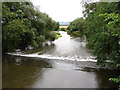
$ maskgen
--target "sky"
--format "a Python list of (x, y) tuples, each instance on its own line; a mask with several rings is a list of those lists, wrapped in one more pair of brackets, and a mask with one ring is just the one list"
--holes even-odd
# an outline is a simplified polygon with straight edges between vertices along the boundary
[(41, 12), (47, 13), (52, 19), (58, 22), (70, 22), (74, 20), (79, 17), (80, 17), (84, 16), (82, 15), (82, 11), (83, 9), (81, 4), (81, 0), (31, 0), (35, 6), (39, 6)]

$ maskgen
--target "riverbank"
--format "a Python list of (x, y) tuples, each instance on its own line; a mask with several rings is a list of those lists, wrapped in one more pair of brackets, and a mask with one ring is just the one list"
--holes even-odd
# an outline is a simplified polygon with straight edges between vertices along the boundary
[[(63, 31), (58, 32), (63, 36), (54, 41), (45, 43), (42, 52), (38, 50), (37, 52), (27, 54), (19, 52), (15, 53), (8, 53), (11, 55), (3, 56), (3, 83), (3, 87), (8, 88), (106, 88), (117, 87), (117, 84), (114, 85), (112, 82), (108, 81), (109, 78), (117, 76), (119, 71), (117, 70), (106, 69), (106, 68), (99, 66), (96, 63), (95, 56), (92, 56), (89, 49), (86, 46), (86, 40), (81, 38), (76, 38), (72, 37), (65, 32)], [(88, 84), (87, 86), (85, 85)]]
[(26, 47), (24, 50), (18, 49), (14, 50), (14, 52), (3, 53), (3, 55), (7, 54), (11, 54), (9, 53), (13, 54), (12, 53), (16, 54), (14, 53), (19, 54), (29, 54), (36, 53), (41, 51), (42, 52), (44, 50), (45, 46), (49, 45), (51, 43), (55, 40), (61, 37), (62, 37), (60, 33), (57, 31), (52, 31), (50, 32), (54, 35), (52, 37), (54, 38), (49, 39), (45, 39), (47, 40), (43, 41), (41, 47), (37, 48), (35, 48), (31, 46)]
[(61, 60), (74, 63), (79, 64), (80, 67), (84, 67), (98, 69), (105, 69), (110, 68), (103, 66), (105, 65), (97, 65), (95, 58), (96, 57), (91, 54), (91, 49), (87, 48), (87, 42), (84, 36), (84, 38), (74, 38), (68, 35), (67, 36), (67, 32), (61, 31), (57, 32), (53, 32), (55, 33), (59, 33), (58, 35), (62, 34), (61, 35), (63, 36), (59, 38), (54, 41), (50, 42), (52, 41), (48, 41), (44, 43), (43, 42), (43, 47), (39, 49), (34, 50), (30, 50), (21, 52), (21, 51), (13, 53), (7, 53), (10, 55), (18, 56), (22, 57), (26, 57), (42, 59), (55, 60)]

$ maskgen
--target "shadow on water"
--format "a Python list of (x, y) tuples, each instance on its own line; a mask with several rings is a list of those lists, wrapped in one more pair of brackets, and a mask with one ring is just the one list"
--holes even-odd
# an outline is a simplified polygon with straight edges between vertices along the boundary
[(37, 58), (32, 58), (24, 57), (12, 56), (8, 55), (3, 57), (3, 88), (62, 88), (60, 87), (65, 88), (108, 88), (114, 87), (118, 86), (113, 83), (111, 83), (107, 80), (111, 77), (115, 77), (118, 75), (118, 71), (114, 71), (101, 69), (97, 69), (85, 67), (81, 68), (82, 67), (74, 67), (74, 65), (75, 63), (68, 61), (60, 61), (43, 59)]
[(20, 57), (11, 56), (7, 55), (9, 56), (4, 56), (3, 59), (3, 73), (2, 71), (3, 79), (3, 88), (22, 88), (27, 87), (27, 86), (32, 84), (36, 81), (37, 77), (42, 78), (42, 73), (44, 72), (41, 72), (41, 69), (44, 68), (50, 68), (52, 67), (48, 61), (40, 59), (39, 60), (30, 58)]
[(117, 88), (119, 84), (114, 83), (110, 81), (109, 82), (109, 78), (118, 77), (120, 70), (115, 70), (103, 69), (89, 68), (86, 67), (82, 69), (82, 71), (91, 72), (93, 72), (95, 74), (95, 78), (98, 84), (98, 88)]

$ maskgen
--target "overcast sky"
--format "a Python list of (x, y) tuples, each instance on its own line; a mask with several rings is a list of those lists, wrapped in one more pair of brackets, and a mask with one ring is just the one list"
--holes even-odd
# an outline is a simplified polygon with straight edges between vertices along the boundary
[(45, 12), (54, 20), (58, 22), (62, 21), (66, 22), (68, 21), (72, 21), (77, 18), (80, 17), (82, 17), (82, 9), (81, 0), (31, 0), (35, 6), (40, 6), (40, 11)]

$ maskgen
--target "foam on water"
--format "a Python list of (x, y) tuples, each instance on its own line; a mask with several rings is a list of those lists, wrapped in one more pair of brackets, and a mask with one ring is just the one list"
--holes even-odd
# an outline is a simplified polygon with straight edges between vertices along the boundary
[(96, 58), (92, 56), (85, 58), (78, 57), (80, 58), (74, 57), (64, 57), (60, 56), (62, 57), (48, 55), (45, 54), (41, 55), (36, 54), (38, 53), (32, 54), (26, 54), (12, 53), (8, 53), (6, 54), (18, 56), (28, 57), (41, 58), (46, 59), (59, 60), (65, 60), (78, 61), (85, 61), (98, 62), (94, 59)]
[(7, 54), (19, 56), (30, 57), (42, 58), (56, 60), (64, 60), (79, 61), (89, 61), (96, 62), (94, 55), (93, 57), (92, 54), (88, 51), (90, 50), (86, 48), (87, 40), (86, 42), (86, 37), (80, 38), (79, 37), (75, 38), (74, 38), (67, 34), (67, 32), (60, 31), (59, 33), (60, 33), (62, 37), (59, 38), (52, 42), (48, 42), (50, 41), (44, 43), (44, 50), (43, 50), (41, 55), (38, 55), (42, 52), (39, 52), (31, 54), (25, 54), (21, 52), (18, 52), (21, 50), (17, 50), (19, 51), (15, 53), (9, 53)]

